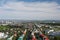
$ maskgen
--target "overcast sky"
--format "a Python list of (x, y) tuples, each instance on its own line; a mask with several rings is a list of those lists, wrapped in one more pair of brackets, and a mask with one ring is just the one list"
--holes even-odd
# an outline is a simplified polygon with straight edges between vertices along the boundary
[(14, 19), (27, 20), (60, 20), (60, 0), (0, 0), (0, 19)]

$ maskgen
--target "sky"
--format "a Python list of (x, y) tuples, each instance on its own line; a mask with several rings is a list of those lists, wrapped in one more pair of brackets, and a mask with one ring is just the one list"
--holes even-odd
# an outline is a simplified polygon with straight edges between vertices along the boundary
[(0, 19), (14, 19), (27, 20), (60, 20), (60, 0), (0, 0)]

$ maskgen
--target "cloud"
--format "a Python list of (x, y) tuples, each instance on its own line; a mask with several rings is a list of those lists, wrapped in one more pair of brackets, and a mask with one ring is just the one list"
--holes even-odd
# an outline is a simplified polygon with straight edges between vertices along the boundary
[(28, 20), (43, 20), (48, 19), (52, 20), (50, 19), (54, 20), (52, 19), (56, 20), (60, 20), (59, 18), (60, 16), (60, 5), (59, 5), (55, 2), (8, 2), (1, 7), (0, 8), (0, 17), (4, 19), (4, 18), (8, 19), (6, 18), (12, 19), (10, 18), (18, 19), (22, 19), (25, 20), (23, 19)]

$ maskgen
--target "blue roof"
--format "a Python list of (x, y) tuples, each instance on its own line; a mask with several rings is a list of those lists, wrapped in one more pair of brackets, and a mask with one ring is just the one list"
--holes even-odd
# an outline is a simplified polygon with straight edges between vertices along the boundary
[(60, 32), (52, 32), (47, 35), (54, 36), (60, 36)]

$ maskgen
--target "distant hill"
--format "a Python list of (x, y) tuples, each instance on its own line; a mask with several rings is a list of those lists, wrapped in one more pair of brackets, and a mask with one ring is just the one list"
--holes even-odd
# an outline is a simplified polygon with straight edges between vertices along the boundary
[(47, 23), (60, 23), (60, 20), (24, 20), (12, 19), (0, 19), (0, 23), (2, 21), (6, 21), (17, 22), (36, 22)]

